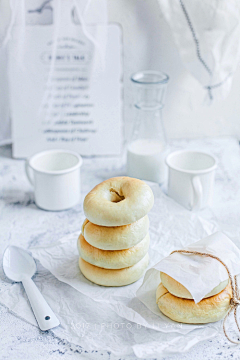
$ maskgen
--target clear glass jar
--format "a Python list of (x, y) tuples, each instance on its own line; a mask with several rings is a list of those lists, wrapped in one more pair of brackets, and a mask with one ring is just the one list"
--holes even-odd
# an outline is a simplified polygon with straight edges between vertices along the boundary
[(162, 121), (162, 109), (164, 105), (164, 101), (166, 89), (169, 79), (168, 75), (157, 71), (143, 71), (134, 74), (131, 78), (131, 80), (135, 88), (135, 106), (136, 116), (132, 135), (127, 147), (127, 172), (128, 176), (160, 183), (160, 184), (164, 182), (166, 175), (166, 170), (165, 159), (167, 147), (167, 142)]

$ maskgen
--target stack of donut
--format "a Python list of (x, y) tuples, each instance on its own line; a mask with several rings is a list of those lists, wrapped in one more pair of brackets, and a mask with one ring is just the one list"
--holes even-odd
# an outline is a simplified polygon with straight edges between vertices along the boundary
[(79, 266), (82, 273), (87, 279), (97, 284), (105, 286), (122, 286), (130, 284), (138, 280), (144, 273), (148, 265), (149, 259), (148, 253), (149, 243), (149, 220), (147, 214), (153, 206), (154, 199), (152, 191), (148, 185), (142, 181), (137, 179), (126, 177), (117, 177), (106, 180), (98, 185), (88, 193), (84, 200), (84, 211), (86, 218), (82, 226), (82, 231), (78, 239), (78, 248), (80, 256), (79, 261)]

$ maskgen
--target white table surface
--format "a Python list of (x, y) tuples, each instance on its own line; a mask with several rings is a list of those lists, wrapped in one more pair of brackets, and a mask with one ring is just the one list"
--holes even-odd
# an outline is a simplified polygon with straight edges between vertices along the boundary
[[(26, 178), (24, 171), (24, 161), (11, 159), (11, 146), (0, 147), (0, 258), (7, 245), (13, 244), (27, 248), (27, 247), (52, 243), (69, 233), (80, 230), (81, 225), (78, 220), (78, 215), (82, 210), (82, 203), (70, 210), (59, 212), (48, 212), (38, 209), (35, 205), (32, 189)], [(174, 149), (186, 147), (193, 149), (200, 149), (211, 152), (218, 158), (219, 164), (216, 174), (216, 181), (214, 203), (212, 207), (201, 212), (201, 216), (211, 221), (217, 222), (222, 230), (234, 241), (240, 238), (240, 152), (238, 140), (231, 138), (217, 138), (186, 141), (175, 141), (173, 145)], [(107, 359), (111, 360), (120, 358), (115, 356), (109, 352), (100, 350), (86, 351), (82, 348), (54, 336), (51, 331), (43, 332), (12, 314), (4, 307), (0, 305), (0, 359), (22, 359), (26, 360), (55, 359)], [(240, 359), (240, 346), (231, 345), (222, 334), (214, 339), (198, 344), (187, 353), (175, 356), (167, 359), (191, 360), (196, 359)], [(119, 160), (109, 158), (105, 159), (94, 158), (85, 160), (82, 170), (82, 199), (94, 185), (111, 176), (124, 175), (124, 168)], [(12, 285), (6, 279), (0, 266), (0, 292), (5, 290)], [(133, 355), (120, 359), (136, 359)]]

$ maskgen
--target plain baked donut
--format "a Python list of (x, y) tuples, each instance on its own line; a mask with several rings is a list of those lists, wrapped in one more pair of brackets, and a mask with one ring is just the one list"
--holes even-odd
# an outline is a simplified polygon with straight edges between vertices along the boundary
[(86, 218), (82, 226), (82, 233), (87, 242), (93, 246), (100, 249), (105, 250), (120, 250), (127, 249), (137, 244), (144, 239), (148, 232), (149, 228), (149, 220), (147, 214), (146, 216), (137, 221), (133, 223), (128, 225), (111, 227), (101, 226), (92, 223)]
[(156, 294), (156, 302), (161, 312), (168, 317), (173, 320), (177, 322), (193, 324), (200, 324), (219, 321), (225, 316), (230, 308), (230, 302), (232, 295), (232, 293), (230, 285), (226, 285), (228, 286), (218, 294), (208, 298), (202, 300), (196, 304), (194, 300), (188, 299), (183, 299), (175, 296), (168, 292), (168, 290), (160, 283), (157, 289)]
[(148, 252), (140, 261), (133, 266), (121, 269), (106, 269), (98, 267), (88, 263), (80, 257), (79, 260), (79, 266), (82, 273), (87, 279), (99, 285), (106, 286), (122, 286), (130, 284), (140, 279), (144, 274), (149, 262), (149, 257)]
[[(161, 281), (164, 287), (173, 295), (181, 298), (188, 299), (193, 299), (193, 298), (190, 292), (180, 283), (165, 273), (161, 272), (160, 271), (160, 275)], [(229, 280), (227, 279), (215, 287), (211, 292), (204, 296), (204, 298), (207, 298), (215, 295), (221, 292), (228, 284)]]
[(133, 265), (140, 261), (144, 257), (148, 251), (149, 245), (149, 234), (138, 244), (128, 249), (122, 250), (102, 250), (92, 246), (85, 239), (81, 233), (77, 242), (79, 254), (85, 261), (93, 265), (104, 268), (111, 269), (120, 269), (128, 267)]
[(93, 188), (85, 197), (83, 206), (85, 215), (88, 220), (93, 223), (102, 226), (118, 226), (127, 225), (135, 222), (145, 216), (152, 208), (154, 201), (154, 197), (151, 188), (144, 182), (138, 179), (127, 177), (115, 177), (102, 182)]

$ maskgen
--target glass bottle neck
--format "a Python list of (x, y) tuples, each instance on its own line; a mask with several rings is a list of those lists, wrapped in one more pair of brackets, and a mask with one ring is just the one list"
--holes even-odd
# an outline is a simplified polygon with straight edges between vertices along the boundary
[(135, 122), (132, 137), (132, 141), (139, 139), (146, 139), (158, 141), (165, 145), (166, 143), (166, 138), (164, 128), (162, 122), (162, 109), (164, 105), (165, 95), (167, 85), (169, 78), (167, 75), (160, 72), (148, 70), (150, 71), (144, 71), (134, 74), (131, 78), (134, 85), (135, 97), (134, 105), (135, 109)]
[(135, 97), (135, 101), (134, 103), (135, 107), (147, 110), (152, 110), (162, 108), (164, 105), (165, 90), (166, 86), (156, 86), (137, 85), (136, 88)]

